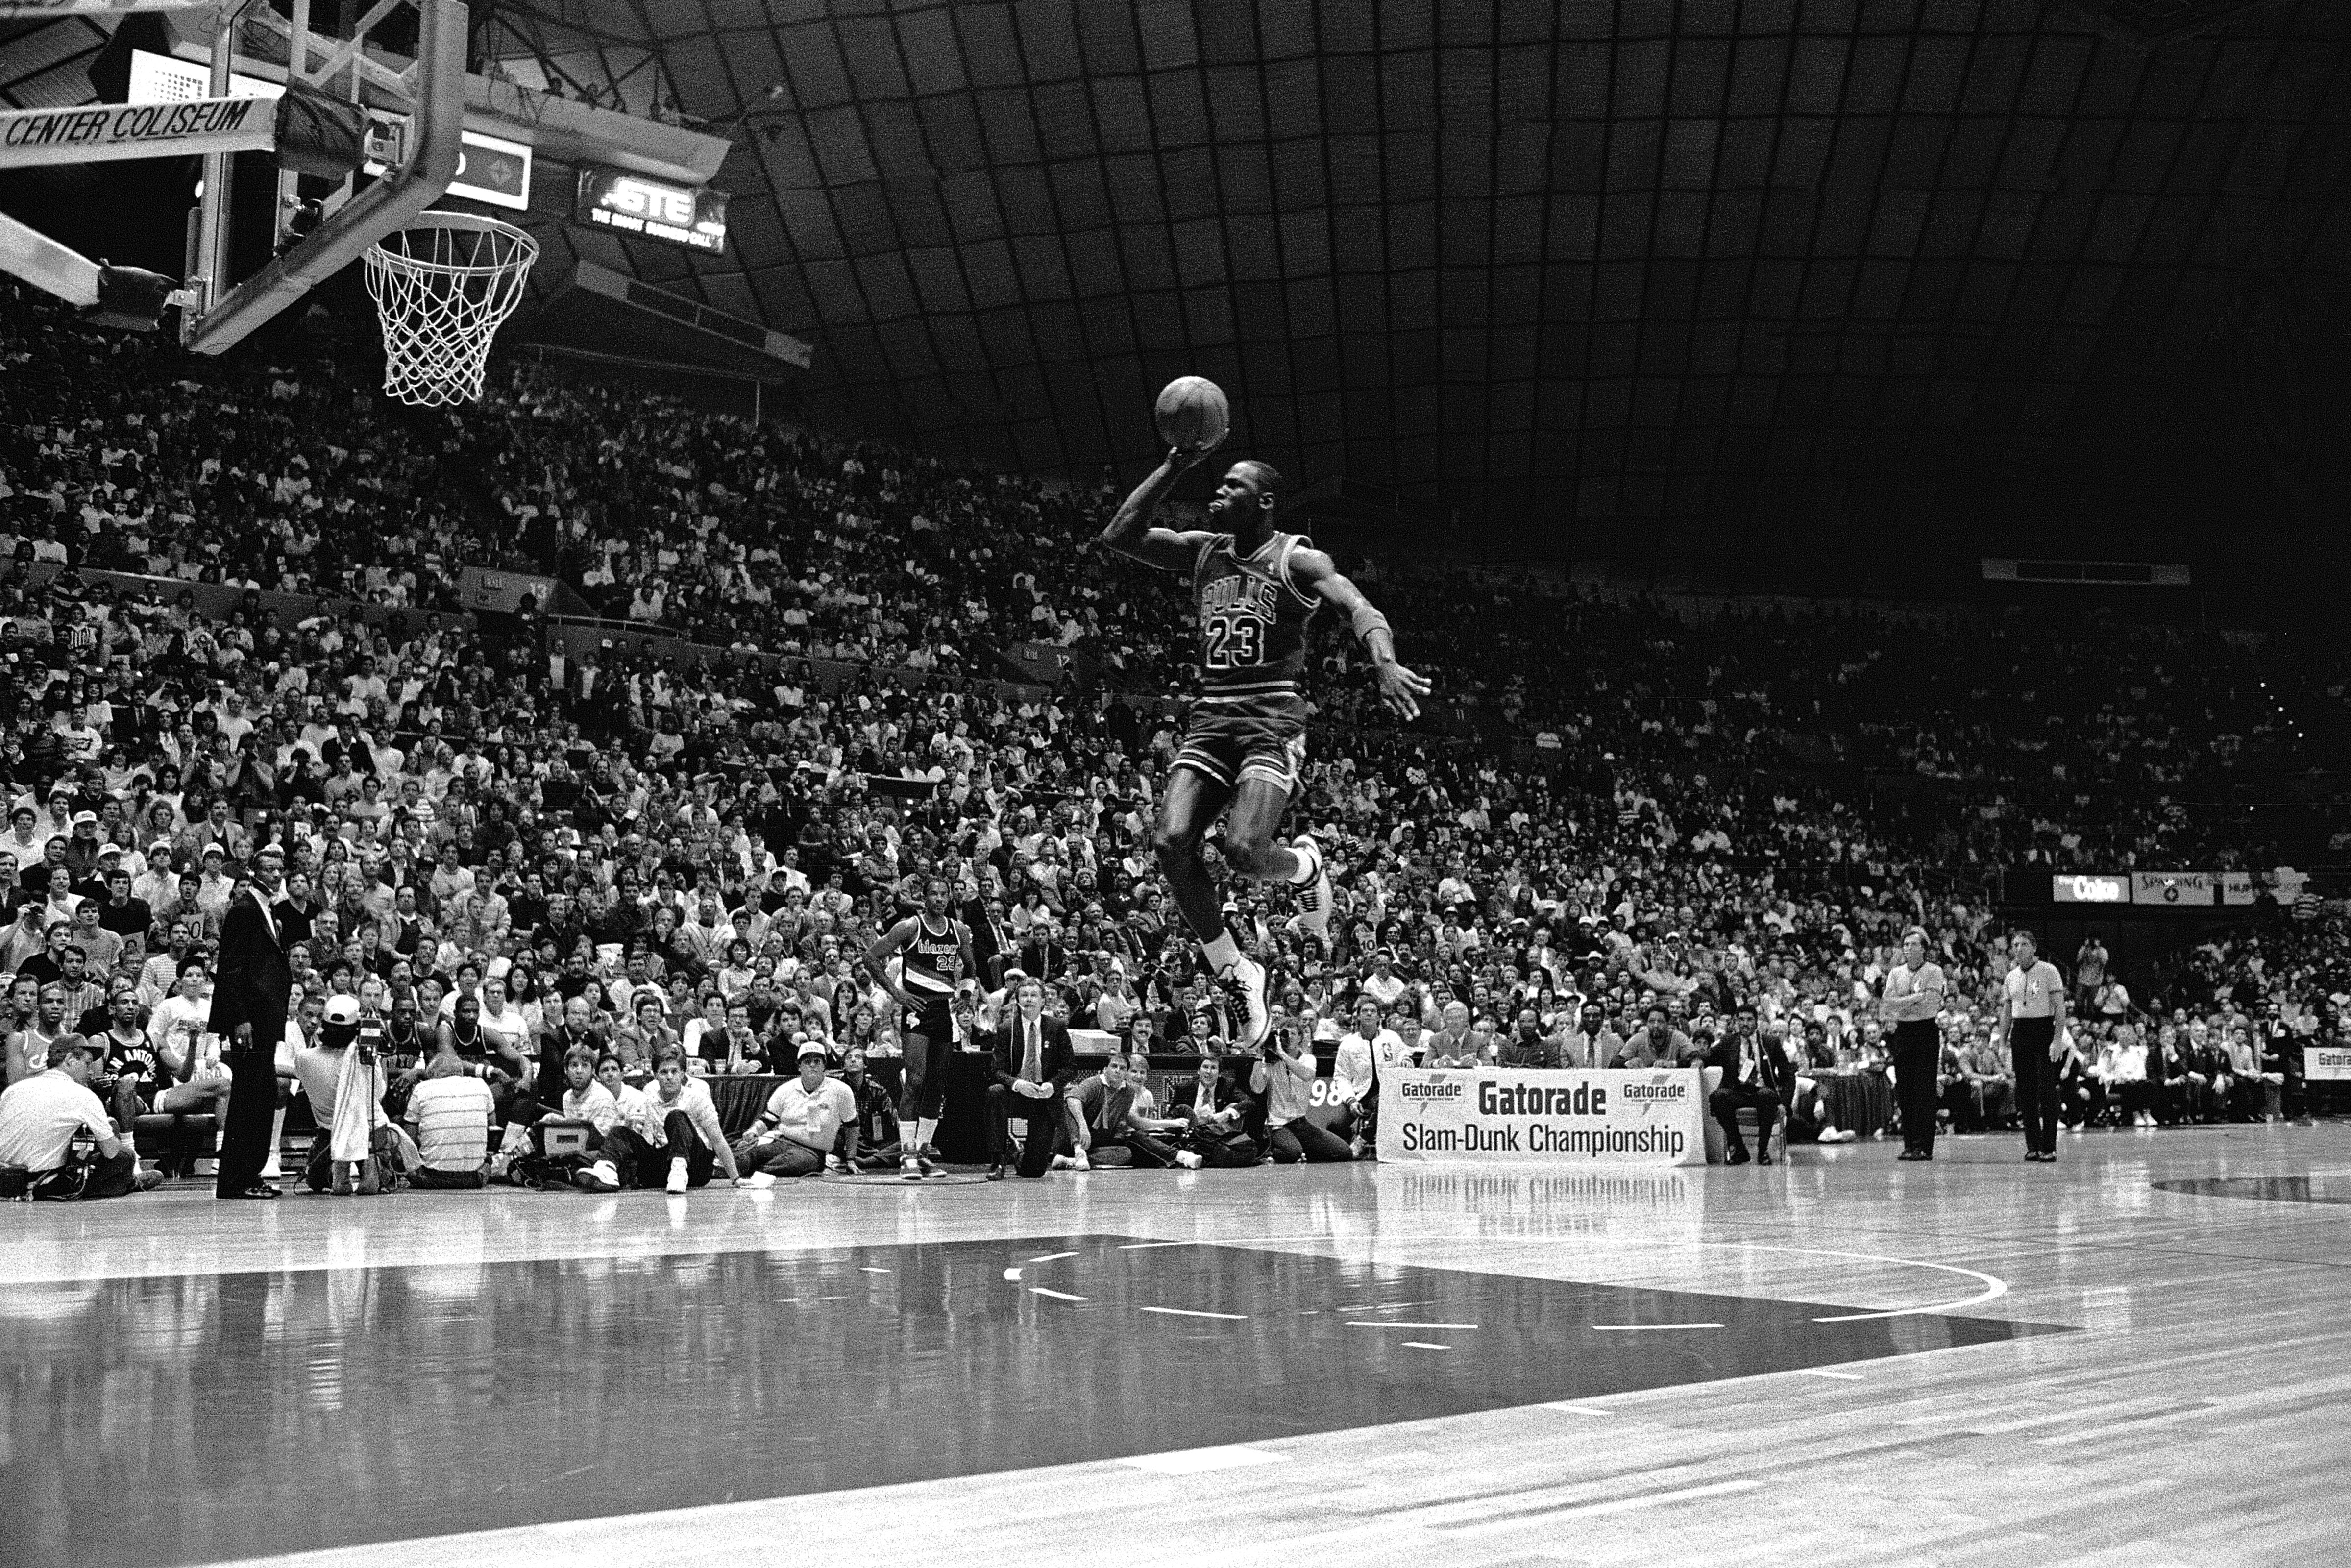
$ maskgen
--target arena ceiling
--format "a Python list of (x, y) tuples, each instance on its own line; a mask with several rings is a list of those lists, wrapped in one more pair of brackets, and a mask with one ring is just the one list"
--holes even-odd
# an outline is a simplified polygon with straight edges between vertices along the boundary
[(1409, 509), (1519, 530), (1547, 525), (1707, 538), (1761, 521), (1869, 531), (1997, 503), (2039, 528), (2145, 527), (2187, 505), (2275, 488), (2311, 431), (2309, 379), (2337, 351), (2351, 246), (2351, 6), (2191, 0), (579, 0), (566, 10), (497, 5), (502, 19), (563, 19), (653, 57), (684, 112), (734, 127), (732, 245), (723, 258), (632, 247), (640, 276), (817, 344), (809, 396), (824, 420), (1027, 469), (1134, 475), (1153, 457), (1149, 395), (1176, 373), (1210, 374), (1235, 396), (1235, 448), (1269, 456), (1304, 480), (1394, 491)]
[(1174, 374), (1209, 374), (1235, 396), (1235, 450), (1270, 457), (1301, 483), (1583, 554), (1784, 547), (1792, 528), (1835, 549), (1876, 549), (1924, 524), (2026, 552), (2184, 553), (2193, 541), (2230, 548), (2234, 528), (2305, 528), (2351, 493), (2351, 6), (2335, 0), (475, 0), (476, 49), (570, 94), (697, 119), (737, 141), (716, 183), (732, 193), (728, 250), (714, 257), (558, 224), (541, 239), (816, 346), (803, 393), (820, 422), (1029, 470), (1132, 478), (1155, 455), (1149, 397)]

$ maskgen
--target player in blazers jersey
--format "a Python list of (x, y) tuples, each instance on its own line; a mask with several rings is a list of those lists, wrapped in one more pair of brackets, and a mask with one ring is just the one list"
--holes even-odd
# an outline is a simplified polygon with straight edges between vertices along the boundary
[[(941, 1174), (931, 1162), (932, 1144), (943, 1105), (946, 1059), (954, 1045), (951, 1004), (960, 981), (977, 972), (969, 930), (950, 914), (952, 889), (944, 878), (933, 877), (925, 882), (925, 905), (916, 915), (899, 921), (872, 945), (862, 960), (866, 972), (914, 1017), (902, 1033), (904, 1078), (899, 1110), (904, 1146), (900, 1174), (910, 1182)], [(886, 967), (892, 956), (902, 956), (901, 979), (893, 984)]]
[(1326, 941), (1332, 900), (1322, 852), (1309, 833), (1280, 844), (1274, 840), (1303, 765), (1305, 702), (1300, 692), (1310, 621), (1325, 603), (1344, 614), (1373, 661), (1382, 698), (1401, 717), (1414, 718), (1430, 683), (1397, 662), (1387, 621), (1325, 554), (1273, 525), (1282, 481), (1271, 465), (1253, 459), (1238, 462), (1226, 473), (1207, 507), (1209, 529), (1179, 531), (1152, 525), (1153, 515), (1174, 482), (1213, 450), (1176, 448), (1125, 500), (1100, 537), (1103, 546), (1153, 566), (1192, 575), (1201, 642), (1201, 687), (1159, 810), (1154, 848), (1180, 909), (1224, 988), (1238, 1005), (1238, 1049), (1256, 1049), (1268, 1033), (1265, 968), (1242, 953), (1223, 922), (1220, 898), (1200, 852), (1205, 836), (1220, 813), (1225, 817), (1224, 858), (1238, 875), (1297, 885), (1306, 927)]

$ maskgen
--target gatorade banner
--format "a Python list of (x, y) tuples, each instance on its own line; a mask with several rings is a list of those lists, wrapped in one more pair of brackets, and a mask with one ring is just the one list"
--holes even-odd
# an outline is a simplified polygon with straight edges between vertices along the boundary
[(2337, 1045), (2326, 1046), (2307, 1042), (2304, 1048), (2304, 1066), (2305, 1079), (2313, 1081), (2351, 1081), (2351, 1046)]
[(1548, 1071), (1492, 1068), (1475, 1070), (1395, 1069), (1381, 1073), (1378, 1154), (1383, 1162), (1444, 1164), (1527, 1164), (1572, 1166), (1595, 1164), (1660, 1166), (1696, 1165), (1705, 1162), (1701, 1073), (1696, 1069)]

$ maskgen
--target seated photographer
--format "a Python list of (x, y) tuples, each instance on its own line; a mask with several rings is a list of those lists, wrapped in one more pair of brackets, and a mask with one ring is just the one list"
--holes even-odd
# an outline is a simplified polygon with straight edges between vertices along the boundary
[[(29, 1187), (32, 1197), (46, 1199), (109, 1197), (155, 1187), (163, 1180), (160, 1173), (141, 1171), (133, 1143), (128, 1136), (118, 1136), (103, 1104), (88, 1085), (98, 1063), (99, 1047), (70, 1033), (50, 1045), (46, 1068), (0, 1092), (0, 1195), (16, 1196)], [(74, 1139), (83, 1134), (91, 1138), (96, 1158), (83, 1161), (73, 1158)]]
[(827, 1075), (828, 1056), (821, 1043), (804, 1043), (798, 1051), (799, 1075), (772, 1092), (762, 1112), (734, 1150), (736, 1165), (754, 1179), (803, 1176), (822, 1171), (847, 1128), (851, 1133), (845, 1160), (855, 1159), (854, 1132), (859, 1117), (852, 1087)]
[(1250, 1091), (1265, 1097), (1269, 1157), (1278, 1163), (1353, 1161), (1360, 1156), (1360, 1149), (1313, 1122), (1308, 1114), (1311, 1091), (1317, 1076), (1317, 1061), (1295, 1017), (1279, 1015), (1273, 1021), (1268, 1038), (1250, 1071)]
[[(381, 1063), (381, 1029), (364, 1023), (360, 998), (340, 994), (325, 999), (315, 1035), (304, 1034), (298, 1044), (288, 1038), (294, 1069), (317, 1125), (304, 1177), (310, 1191), (370, 1196), (381, 1189), (386, 1172), (378, 1154), (389, 1160), (392, 1152), (388, 1144), (378, 1147), (375, 1135), (391, 1125), (381, 1103), (386, 1079)], [(336, 1162), (331, 1150), (347, 1072), (358, 1072), (352, 1083), (365, 1100), (370, 1156), (364, 1160)], [(380, 1002), (381, 982), (371, 977), (369, 982)], [(358, 1061), (350, 1056), (355, 1047), (363, 1050)]]
[[(611, 1190), (588, 1179), (588, 1171), (601, 1155), (604, 1138), (622, 1122), (622, 1112), (613, 1089), (600, 1078), (598, 1055), (586, 1045), (574, 1045), (564, 1057), (558, 1079), (549, 1080), (542, 1065), (531, 1096), (517, 1102), (498, 1152), (491, 1157), (491, 1177), (507, 1179), (521, 1186), (564, 1180), (594, 1190)], [(564, 1124), (585, 1126), (585, 1143), (578, 1151), (557, 1156), (549, 1155), (546, 1134), (537, 1129)], [(559, 1102), (549, 1107), (538, 1099), (539, 1092), (553, 1081), (564, 1084)], [(614, 1057), (615, 1081), (619, 1062)]]
[(852, 1169), (882, 1170), (895, 1167), (899, 1164), (901, 1135), (894, 1096), (884, 1083), (869, 1074), (866, 1052), (852, 1045), (843, 1058), (841, 1080), (851, 1092), (857, 1111), (854, 1121), (844, 1128), (837, 1154)]
[(1100, 1071), (1079, 1082), (1064, 1098), (1068, 1132), (1074, 1151), (1068, 1161), (1075, 1169), (1088, 1170), (1097, 1156), (1113, 1155), (1104, 1164), (1130, 1163), (1161, 1169), (1176, 1163), (1176, 1148), (1134, 1121), (1136, 1091), (1129, 1073), (1129, 1058), (1115, 1051), (1105, 1059)]
[(1176, 1163), (1189, 1169), (1205, 1166), (1231, 1168), (1256, 1166), (1260, 1156), (1259, 1145), (1249, 1134), (1246, 1126), (1252, 1103), (1223, 1071), (1221, 1059), (1212, 1053), (1199, 1058), (1192, 1081), (1171, 1093), (1167, 1110), (1185, 1124)]

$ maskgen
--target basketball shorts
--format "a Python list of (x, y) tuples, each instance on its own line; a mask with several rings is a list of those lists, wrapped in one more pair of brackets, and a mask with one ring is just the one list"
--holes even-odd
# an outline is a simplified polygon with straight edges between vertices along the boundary
[(934, 1003), (925, 999), (925, 1005), (919, 1009), (906, 1027), (906, 1032), (922, 1034), (934, 1049), (945, 1049), (951, 1046), (954, 1038), (953, 1024), (950, 1009), (945, 998)]
[(1261, 779), (1288, 793), (1296, 793), (1305, 759), (1305, 726), (1301, 718), (1223, 710), (1220, 705), (1201, 704), (1193, 707), (1184, 740), (1173, 766), (1189, 768), (1229, 789), (1245, 779)]

